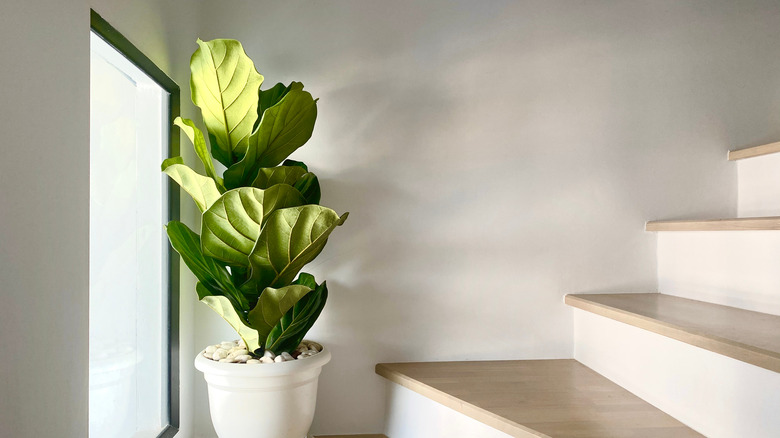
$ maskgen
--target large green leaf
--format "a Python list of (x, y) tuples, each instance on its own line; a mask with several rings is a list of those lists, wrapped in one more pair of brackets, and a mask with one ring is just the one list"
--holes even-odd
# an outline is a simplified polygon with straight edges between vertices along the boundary
[(261, 294), (257, 304), (248, 314), (247, 318), (251, 327), (255, 329), (261, 339), (265, 339), (274, 327), (282, 318), (286, 312), (290, 309), (303, 297), (313, 290), (305, 285), (290, 285), (278, 289), (272, 288), (265, 288)]
[(260, 168), (251, 186), (263, 189), (278, 184), (287, 184), (296, 188), (303, 196), (307, 204), (319, 204), (321, 194), (318, 180), (315, 174), (307, 171), (305, 166), (294, 165), (290, 166), (284, 165), (270, 168)]
[(225, 173), (225, 184), (228, 189), (250, 185), (255, 179), (260, 168), (276, 166), (297, 149), (308, 141), (312, 134), (317, 114), (316, 102), (308, 92), (303, 91), (301, 83), (292, 83), (292, 88), (278, 103), (265, 111), (258, 127), (251, 135), (246, 153), (241, 160), (227, 169)]
[(328, 208), (316, 205), (307, 205), (299, 207), (280, 209), (269, 217), (249, 257), (252, 269), (251, 279), (255, 284), (279, 287), (291, 283), (299, 271), (322, 251), (331, 232), (347, 219), (348, 212), (340, 217), (336, 212)]
[(261, 227), (272, 213), (279, 209), (303, 205), (305, 201), (299, 192), (289, 185), (280, 184), (265, 190), (249, 187), (238, 188), (225, 192), (202, 216), (201, 240), (204, 254), (227, 263), (245, 267), (249, 266), (248, 256), (252, 250), (261, 232)]
[(257, 331), (248, 326), (247, 320), (238, 312), (234, 308), (226, 297), (212, 294), (210, 290), (201, 283), (196, 284), (196, 290), (201, 301), (209, 306), (234, 328), (246, 345), (248, 350), (254, 352), (260, 348), (259, 340), (260, 338)]
[(257, 118), (258, 94), (263, 78), (257, 71), (252, 61), (246, 54), (240, 42), (228, 39), (217, 39), (206, 42), (197, 39), (199, 47), (192, 56), (190, 63), (192, 100), (201, 110), (204, 122), (210, 135), (213, 139), (212, 152), (215, 158), (227, 167), (233, 165), (246, 151), (249, 139)]
[(264, 189), (277, 184), (287, 184), (292, 186), (307, 172), (299, 166), (277, 166), (279, 167), (265, 168), (261, 168), (252, 184), (253, 187)]
[(295, 166), (300, 167), (303, 169), (307, 172), (308, 172), (308, 166), (303, 162), (290, 159), (286, 159), (282, 164), (284, 166)]
[(212, 159), (210, 155), (202, 132), (197, 128), (192, 120), (177, 117), (174, 122), (187, 136), (193, 144), (194, 149), (204, 166), (207, 176), (211, 177), (215, 182), (220, 192), (225, 192), (223, 180), (216, 173)]
[(303, 84), (293, 82), (291, 88), (278, 103), (264, 111), (259, 127), (250, 142), (255, 141), (261, 145), (265, 145), (258, 157), (259, 167), (273, 167), (278, 165), (293, 152), (308, 141), (312, 135), (317, 115), (316, 101), (309, 92), (303, 91)]
[(192, 198), (200, 210), (204, 211), (210, 207), (221, 195), (214, 180), (205, 176), (199, 174), (187, 166), (181, 163), (181, 156), (163, 161), (163, 172), (167, 174), (183, 188)]
[(307, 204), (319, 204), (321, 197), (321, 190), (317, 176), (313, 173), (309, 172), (304, 175), (293, 185), (303, 196)]
[(259, 96), (258, 115), (257, 124), (260, 121), (265, 110), (277, 104), (290, 90), (295, 83), (295, 81), (288, 86), (286, 86), (282, 83), (278, 83), (268, 90), (259, 90)]
[(268, 335), (265, 342), (265, 348), (269, 349), (275, 352), (289, 352), (296, 349), (318, 318), (327, 300), (328, 292), (325, 281), (322, 285), (316, 286), (315, 290), (305, 296), (300, 300), (289, 310), (285, 314), (274, 327)]
[(249, 310), (249, 303), (236, 287), (226, 269), (211, 258), (204, 255), (201, 249), (200, 237), (183, 223), (176, 221), (171, 221), (166, 227), (166, 231), (172, 246), (181, 256), (185, 263), (199, 281), (209, 290), (216, 294), (227, 296), (240, 309)]

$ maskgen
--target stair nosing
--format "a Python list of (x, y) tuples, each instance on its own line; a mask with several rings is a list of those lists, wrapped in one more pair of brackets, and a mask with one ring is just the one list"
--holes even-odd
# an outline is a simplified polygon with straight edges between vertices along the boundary
[(735, 161), (750, 158), (768, 155), (780, 152), (780, 142), (775, 142), (762, 145), (734, 150), (730, 150), (727, 157), (729, 161)]
[[(708, 333), (704, 330), (690, 328), (602, 303), (595, 302), (587, 299), (587, 294), (570, 294), (565, 296), (565, 303), (573, 307), (605, 317), (645, 330), (737, 360), (775, 372), (780, 372), (780, 352), (769, 350), (749, 344), (724, 337)], [(738, 308), (700, 301), (701, 303), (724, 307), (758, 314), (761, 313)], [(677, 299), (691, 301), (698, 301), (670, 295), (660, 294)], [(715, 343), (721, 348), (715, 348), (711, 343)]]
[(453, 395), (394, 370), (388, 368), (388, 364), (380, 363), (375, 366), (375, 373), (390, 381), (424, 396), (484, 424), (516, 437), (552, 438), (546, 435), (461, 399)]
[[(515, 437), (602, 437), (606, 431), (611, 431), (613, 436), (633, 436), (631, 433), (650, 427), (668, 428), (686, 436), (703, 436), (673, 417), (575, 359), (538, 359), (534, 360), (512, 360), (382, 363), (376, 365), (376, 373), (390, 381), (470, 418)], [(604, 401), (607, 396), (613, 406), (616, 399), (632, 407), (632, 412), (641, 413), (636, 422), (627, 423), (616, 419), (614, 411), (591, 412), (593, 405)], [(553, 408), (558, 404), (549, 404), (559, 398), (567, 408), (561, 410)], [(492, 394), (504, 395), (504, 404), (496, 404)]]
[(653, 232), (674, 231), (775, 231), (780, 230), (780, 216), (766, 216), (764, 217), (730, 218), (718, 219), (688, 220), (670, 220), (650, 221), (646, 222), (645, 230)]

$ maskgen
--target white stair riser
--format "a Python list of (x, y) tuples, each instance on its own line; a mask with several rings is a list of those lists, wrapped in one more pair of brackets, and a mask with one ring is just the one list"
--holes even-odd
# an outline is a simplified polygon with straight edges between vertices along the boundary
[(780, 216), (780, 153), (766, 155), (737, 161), (738, 183), (738, 217), (776, 216)]
[(780, 231), (708, 231), (704, 232), (658, 232), (658, 292), (766, 313), (780, 315)]
[(780, 405), (780, 374), (742, 362), (647, 331), (578, 309), (574, 309), (575, 359), (596, 371), (699, 432), (711, 438), (764, 437), (776, 437), (780, 428), (780, 416), (776, 413)]
[[(512, 438), (507, 434), (495, 429), (395, 383), (388, 382), (385, 435), (389, 437), (412, 438), (472, 438), (476, 437), (485, 438)], [(536, 436), (529, 434), (529, 438)]]

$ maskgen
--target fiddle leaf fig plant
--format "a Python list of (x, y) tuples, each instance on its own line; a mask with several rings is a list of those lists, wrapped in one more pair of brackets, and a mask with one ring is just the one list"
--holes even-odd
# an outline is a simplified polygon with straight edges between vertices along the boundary
[[(261, 89), (263, 79), (238, 40), (219, 39), (205, 42), (200, 40), (190, 62), (192, 102), (200, 108), (207, 136), (189, 119), (176, 118), (175, 123), (191, 141), (205, 171), (205, 176), (184, 164), (182, 157), (172, 157), (162, 162), (162, 170), (189, 194), (201, 212), (200, 235), (181, 222), (171, 221), (166, 228), (170, 243), (198, 280), (196, 287), (198, 298), (216, 312), (234, 328), (251, 352), (258, 356), (268, 349), (278, 354), (295, 350), (321, 313), (328, 296), (327, 286), (301, 270), (322, 251), (331, 233), (347, 219), (348, 213), (341, 215), (319, 204), (321, 196), (319, 181), (304, 163), (286, 158), (307, 142), (312, 135), (317, 114), (317, 102), (298, 81), (287, 85), (279, 83), (266, 90)], [(222, 177), (218, 175), (213, 159), (225, 167)]]

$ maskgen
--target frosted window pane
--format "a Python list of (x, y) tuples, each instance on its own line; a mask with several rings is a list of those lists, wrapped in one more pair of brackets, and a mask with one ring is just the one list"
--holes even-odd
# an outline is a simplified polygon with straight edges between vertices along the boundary
[(168, 422), (167, 401), (167, 319), (167, 273), (166, 242), (162, 225), (168, 209), (163, 176), (159, 166), (167, 152), (168, 94), (134, 65), (96, 35), (91, 35), (90, 168), (90, 342), (89, 373), (90, 383), (89, 418), (90, 436), (94, 438), (156, 437)]

